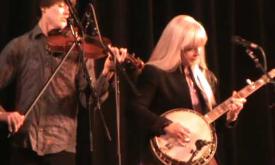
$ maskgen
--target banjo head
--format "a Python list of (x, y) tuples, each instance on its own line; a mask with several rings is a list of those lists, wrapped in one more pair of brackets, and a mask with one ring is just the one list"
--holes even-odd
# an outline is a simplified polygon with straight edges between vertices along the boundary
[(151, 148), (154, 154), (163, 164), (168, 165), (204, 165), (208, 163), (213, 157), (216, 151), (217, 145), (217, 138), (215, 133), (211, 125), (205, 120), (204, 116), (197, 112), (193, 110), (181, 108), (176, 108), (178, 109), (173, 109), (168, 111), (161, 116), (163, 116), (174, 122), (180, 123), (184, 127), (188, 129), (191, 133), (190, 142), (183, 144), (179, 143), (177, 139), (168, 135), (157, 136), (153, 137), (150, 141)]

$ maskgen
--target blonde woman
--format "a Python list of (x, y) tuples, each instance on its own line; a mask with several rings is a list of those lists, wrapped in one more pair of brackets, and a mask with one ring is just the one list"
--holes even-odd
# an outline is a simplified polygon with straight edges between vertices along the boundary
[[(192, 17), (187, 15), (180, 15), (173, 18), (168, 24), (164, 30), (157, 44), (143, 70), (139, 78), (137, 86), (140, 91), (141, 95), (133, 97), (130, 110), (132, 115), (139, 121), (139, 126), (141, 126), (145, 132), (145, 144), (140, 157), (139, 165), (151, 165), (162, 164), (154, 160), (148, 149), (148, 142), (151, 137), (165, 134), (169, 134), (177, 139), (180, 143), (184, 144), (190, 141), (191, 131), (180, 124), (171, 121), (164, 117), (160, 117), (165, 111), (176, 108), (188, 108), (203, 114), (209, 111), (216, 105), (215, 92), (217, 81), (213, 73), (208, 70), (205, 58), (205, 47), (207, 40), (207, 35), (202, 25)], [(232, 104), (226, 118), (230, 122), (235, 121), (246, 100), (233, 93), (234, 97)], [(209, 164), (218, 164), (214, 158)]]

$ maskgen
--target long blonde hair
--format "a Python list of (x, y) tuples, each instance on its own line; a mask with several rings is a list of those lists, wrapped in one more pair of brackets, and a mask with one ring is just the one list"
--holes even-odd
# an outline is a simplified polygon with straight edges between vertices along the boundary
[(181, 63), (181, 50), (187, 48), (199, 46), (203, 46), (203, 49), (200, 54), (200, 59), (199, 66), (204, 69), (207, 69), (205, 58), (205, 53), (204, 46), (207, 41), (207, 35), (202, 25), (190, 16), (186, 15), (178, 15), (171, 20), (163, 31), (161, 36), (147, 63), (148, 64), (153, 65), (163, 70), (168, 71), (172, 71), (176, 69)]
[(196, 84), (198, 85), (202, 92), (203, 96), (207, 101), (209, 109), (212, 109), (212, 107), (216, 102), (211, 88), (209, 83), (206, 78), (206, 72), (207, 66), (205, 56), (205, 45), (207, 41), (207, 35), (204, 28), (200, 23), (190, 16), (186, 15), (180, 15), (173, 18), (168, 24), (164, 30), (147, 64), (152, 65), (160, 69), (167, 71), (173, 71), (177, 69), (182, 63), (181, 52), (189, 48), (203, 47), (200, 51), (199, 58), (199, 63), (191, 67), (192, 73), (194, 75)]

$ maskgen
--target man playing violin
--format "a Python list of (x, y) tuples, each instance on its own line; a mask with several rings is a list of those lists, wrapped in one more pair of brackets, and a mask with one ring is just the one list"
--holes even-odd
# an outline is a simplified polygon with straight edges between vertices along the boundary
[[(54, 29), (64, 29), (67, 25), (67, 20), (70, 15), (68, 6), (64, 0), (40, 0), (41, 17), (37, 25), (30, 31), (12, 40), (2, 51), (0, 57), (0, 90), (2, 90), (10, 84), (15, 82), (15, 107), (14, 112), (0, 112), (0, 118), (7, 122), (10, 128), (12, 144), (10, 164), (45, 164), (49, 165), (58, 164), (64, 164), (68, 165), (75, 164), (77, 117), (79, 107), (86, 107), (85, 99), (82, 99), (82, 94), (88, 87), (87, 82), (83, 75), (83, 71), (79, 65), (79, 52), (73, 52), (64, 63), (43, 94), (33, 108), (29, 115), (24, 117), (24, 115), (39, 93), (62, 59), (64, 55), (57, 56), (47, 50), (47, 37), (49, 32)], [(98, 97), (106, 96), (108, 85), (108, 80), (113, 64), (112, 60), (108, 57), (105, 61), (101, 75), (97, 79), (93, 79), (92, 83)], [(127, 53), (126, 49), (111, 48), (119, 62), (123, 61)], [(93, 73), (94, 67), (88, 67), (88, 72)], [(71, 3), (76, 4), (75, 0)], [(86, 59), (88, 61), (93, 59)]]

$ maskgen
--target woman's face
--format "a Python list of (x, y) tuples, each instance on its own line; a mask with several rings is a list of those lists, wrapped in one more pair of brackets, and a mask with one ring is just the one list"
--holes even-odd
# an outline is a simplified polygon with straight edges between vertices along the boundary
[(181, 50), (181, 59), (183, 63), (183, 65), (188, 66), (193, 66), (199, 64), (200, 60), (200, 56), (202, 52), (203, 48), (204, 47), (192, 47), (188, 48)]
[(58, 2), (53, 5), (49, 7), (46, 7), (42, 9), (42, 14), (45, 18), (47, 21), (47, 22), (51, 29), (62, 29), (67, 26), (67, 19), (69, 16), (70, 15), (68, 7), (66, 3), (64, 2)]

